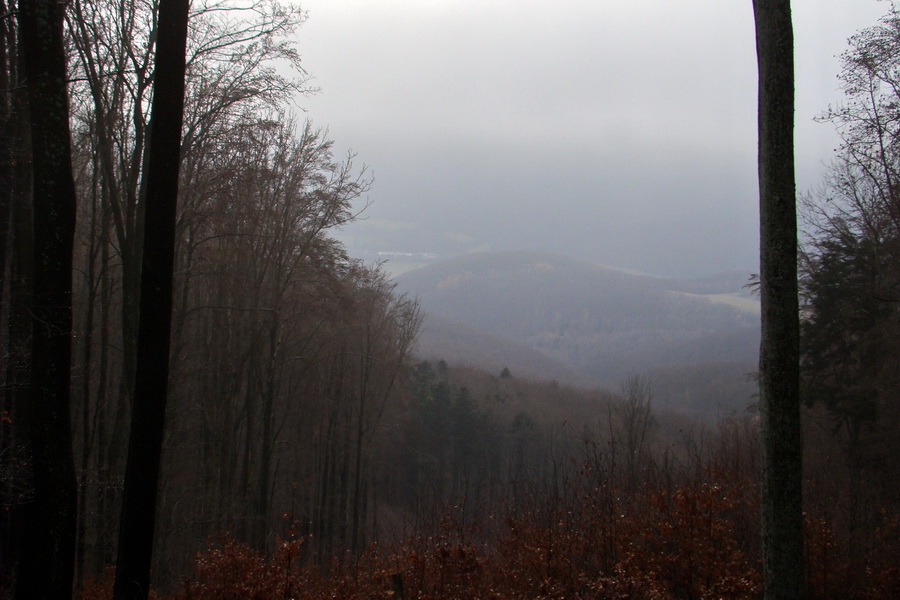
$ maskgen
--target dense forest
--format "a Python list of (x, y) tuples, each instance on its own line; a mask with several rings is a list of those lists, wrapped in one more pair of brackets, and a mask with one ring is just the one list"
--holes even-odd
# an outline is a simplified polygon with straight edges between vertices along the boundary
[[(294, 5), (271, 0), (203, 0), (189, 4), (180, 148), (165, 426), (153, 537), (151, 597), (188, 600), (327, 598), (760, 598), (763, 588), (760, 512), (760, 419), (755, 397), (727, 400), (747, 408), (710, 425), (655, 405), (653, 379), (635, 372), (607, 391), (527, 380), (509, 369), (490, 372), (419, 359), (415, 345), (422, 318), (417, 299), (398, 293), (385, 271), (349, 257), (333, 232), (353, 219), (373, 180), (353, 156), (336, 156), (328, 133), (294, 108), (311, 89), (295, 39), (307, 15)], [(60, 575), (77, 599), (113, 598), (129, 444), (138, 408), (142, 318), (158, 308), (141, 299), (147, 254), (157, 240), (146, 222), (155, 182), (147, 159), (160, 136), (151, 136), (164, 28), (157, 2), (72, 0), (64, 4), (0, 0), (0, 307), (0, 598), (26, 598), (35, 572)], [(900, 598), (900, 408), (897, 403), (900, 274), (900, 8), (892, 7), (881, 23), (852, 37), (840, 77), (846, 99), (822, 113), (844, 140), (821, 190), (803, 197), (800, 275), (804, 462), (804, 575), (808, 598)], [(45, 316), (45, 248), (57, 205), (39, 205), (59, 173), (39, 161), (49, 144), (35, 133), (48, 108), (33, 97), (39, 78), (33, 34), (41, 6), (63, 45), (65, 106), (75, 198), (69, 292)], [(72, 503), (70, 565), (55, 529), (31, 526), (46, 521), (46, 488), (60, 496), (60, 521)], [(38, 338), (65, 348), (64, 390), (43, 390), (40, 374), (48, 356)], [(66, 464), (74, 471), (73, 498), (64, 490)]]

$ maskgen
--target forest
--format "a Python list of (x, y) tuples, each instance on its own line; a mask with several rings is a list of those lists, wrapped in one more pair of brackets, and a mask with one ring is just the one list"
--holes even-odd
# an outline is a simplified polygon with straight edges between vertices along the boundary
[[(354, 155), (337, 156), (326, 128), (310, 121), (298, 107), (313, 88), (295, 37), (307, 16), (297, 5), (277, 0), (0, 1), (0, 358), (0, 598), (262, 600), (314, 598), (679, 599), (763, 597), (760, 413), (756, 398), (745, 398), (746, 409), (710, 425), (657, 408), (652, 378), (633, 372), (609, 390), (579, 388), (419, 358), (415, 343), (423, 317), (417, 299), (398, 293), (387, 272), (349, 256), (334, 231), (355, 218), (374, 180)], [(900, 8), (892, 5), (883, 20), (851, 38), (839, 77), (845, 100), (821, 113), (843, 139), (820, 189), (800, 196), (800, 368), (803, 440), (803, 578), (808, 598), (900, 598), (900, 404), (900, 313)], [(182, 122), (160, 118), (179, 78), (171, 29), (180, 5), (184, 21)], [(169, 234), (162, 232), (153, 201), (167, 194), (160, 164), (178, 181)], [(134, 461), (135, 438), (159, 432), (158, 477)], [(149, 283), (165, 235), (171, 236), (169, 283)], [(174, 130), (177, 161), (153, 162)], [(162, 360), (147, 359), (152, 334), (165, 334)], [(149, 586), (121, 570), (145, 560)], [(125, 524), (149, 528), (149, 544), (135, 543)], [(67, 258), (55, 263), (50, 250), (69, 247)], [(170, 288), (166, 306), (147, 299)]]

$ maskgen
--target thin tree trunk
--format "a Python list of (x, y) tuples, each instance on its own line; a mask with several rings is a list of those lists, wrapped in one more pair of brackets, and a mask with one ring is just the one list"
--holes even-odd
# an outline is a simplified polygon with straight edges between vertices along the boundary
[(110, 417), (109, 404), (110, 336), (111, 302), (113, 286), (110, 275), (110, 247), (108, 229), (108, 209), (104, 208), (103, 226), (100, 243), (100, 321), (103, 325), (100, 330), (97, 384), (95, 395), (94, 429), (96, 442), (96, 455), (95, 464), (98, 486), (96, 501), (99, 524), (96, 541), (98, 552), (95, 552), (93, 568), (91, 572), (94, 576), (100, 576), (105, 564), (111, 564), (114, 558), (113, 545), (116, 539), (116, 527), (112, 520), (104, 518), (110, 514), (118, 487), (111, 467), (114, 461), (110, 456), (112, 450), (107, 434)]
[(188, 0), (161, 0), (159, 9), (158, 40), (148, 162), (144, 180), (147, 186), (146, 231), (145, 239), (149, 242), (143, 253), (141, 280), (141, 306), (138, 337), (138, 357), (135, 384), (135, 396), (126, 472), (114, 594), (117, 600), (146, 600), (148, 596), (161, 454), (168, 383), (171, 324), (176, 212), (184, 99), (185, 57), (189, 4)]
[(86, 578), (86, 564), (88, 525), (87, 520), (88, 514), (89, 488), (94, 486), (88, 486), (91, 458), (96, 452), (97, 439), (94, 424), (94, 416), (97, 412), (97, 408), (92, 401), (92, 375), (94, 364), (94, 323), (98, 297), (101, 292), (97, 266), (101, 245), (99, 231), (105, 226), (99, 211), (99, 184), (95, 175), (91, 190), (89, 237), (85, 275), (85, 291), (87, 296), (84, 305), (84, 315), (80, 392), (81, 439), (79, 472), (81, 479), (79, 487), (77, 540), (76, 549), (76, 589), (81, 590)]
[(803, 597), (802, 470), (802, 448), (799, 393), (799, 321), (797, 267), (797, 230), (793, 146), (793, 43), (790, 0), (754, 0), (759, 78), (759, 159), (762, 332), (760, 356), (760, 406), (762, 422), (763, 489), (762, 512), (765, 594), (766, 599), (796, 600)]
[(281, 325), (278, 314), (274, 312), (269, 315), (269, 348), (267, 364), (265, 370), (265, 381), (260, 382), (263, 403), (261, 416), (262, 426), (260, 444), (260, 467), (255, 500), (254, 513), (256, 517), (254, 540), (258, 548), (264, 549), (268, 532), (270, 517), (272, 486), (275, 478), (272, 469), (276, 433), (273, 425), (275, 400), (277, 389), (277, 369), (281, 351)]

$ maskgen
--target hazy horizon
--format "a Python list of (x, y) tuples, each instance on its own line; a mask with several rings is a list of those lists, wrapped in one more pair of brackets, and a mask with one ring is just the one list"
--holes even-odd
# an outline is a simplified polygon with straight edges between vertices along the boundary
[(662, 279), (681, 280), (700, 280), (738, 273), (746, 273), (748, 280), (753, 273), (749, 270), (738, 268), (721, 270), (705, 273), (674, 275), (654, 273), (597, 261), (587, 257), (582, 257), (540, 249), (503, 249), (492, 250), (479, 249), (457, 254), (442, 256), (434, 253), (420, 252), (380, 251), (351, 254), (352, 258), (361, 259), (367, 264), (373, 265), (377, 264), (393, 278), (395, 278), (415, 270), (433, 265), (450, 264), (459, 259), (467, 257), (510, 255), (518, 255), (525, 257), (530, 255), (572, 260), (610, 269), (624, 273)]
[[(700, 276), (732, 270), (755, 272), (758, 258), (756, 161), (756, 64), (752, 3), (648, 0), (640, 3), (602, 2), (417, 1), (306, 0), (309, 18), (298, 35), (303, 62), (321, 93), (301, 101), (308, 118), (330, 130), (338, 152), (355, 151), (376, 177), (364, 219), (338, 233), (352, 254), (372, 263), (383, 252), (422, 254), (438, 260), (478, 250), (537, 250), (662, 276)], [(876, 0), (796, 0), (793, 4), (797, 72), (796, 135), (798, 194), (817, 188), (837, 142), (832, 126), (812, 119), (841, 98), (836, 77), (847, 38), (861, 28), (874, 25), (888, 7)]]

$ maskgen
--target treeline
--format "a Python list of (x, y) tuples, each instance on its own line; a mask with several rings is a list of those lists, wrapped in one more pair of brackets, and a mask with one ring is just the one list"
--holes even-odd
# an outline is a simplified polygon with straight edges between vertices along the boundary
[[(420, 323), (416, 301), (397, 295), (383, 273), (349, 258), (331, 232), (354, 217), (352, 203), (365, 195), (372, 180), (351, 159), (335, 157), (327, 132), (297, 118), (291, 107), (309, 87), (294, 43), (305, 15), (297, 6), (272, 0), (210, 1), (191, 4), (177, 235), (170, 381), (163, 475), (159, 498), (157, 571), (162, 578), (176, 571), (209, 533), (232, 528), (257, 549), (268, 548), (279, 525), (278, 511), (292, 510), (311, 523), (321, 552), (365, 546), (374, 507), (373, 483), (379, 474), (372, 450), (399, 395), (398, 382)], [(76, 579), (79, 586), (115, 562), (123, 477), (134, 396), (147, 181), (145, 177), (159, 4), (78, 0), (66, 5), (65, 26), (68, 60), (73, 169), (78, 199), (73, 268), (72, 429), (78, 488)], [(32, 286), (31, 141), (25, 128), (28, 120), (16, 3), (2, 8), (3, 142), (3, 311), (2, 419), (3, 587), (13, 585), (20, 541), (30, 534), (22, 528), (21, 512), (33, 501), (31, 448), (26, 435)]]
[[(273, 522), (274, 544), (256, 548), (236, 523), (204, 539), (185, 539), (182, 543), (203, 549), (177, 566), (182, 578), (164, 585), (160, 597), (199, 600), (227, 598), (496, 598), (760, 598), (762, 587), (758, 476), (760, 468), (758, 416), (750, 398), (747, 410), (708, 426), (655, 409), (652, 380), (631, 375), (613, 392), (588, 391), (516, 378), (514, 373), (491, 374), (473, 369), (452, 368), (441, 362), (420, 362), (404, 371), (404, 394), (370, 458), (375, 473), (365, 548), (335, 543), (325, 551), (307, 512), (286, 510)], [(900, 575), (894, 558), (900, 549), (900, 514), (896, 500), (899, 482), (855, 474), (843, 440), (824, 427), (830, 419), (822, 408), (805, 410), (806, 464), (805, 487), (806, 584), (809, 597), (887, 599), (900, 592)], [(90, 580), (83, 598), (104, 598), (104, 581)], [(163, 542), (163, 555), (181, 550)]]
[(900, 475), (895, 457), (900, 451), (900, 403), (896, 402), (900, 384), (900, 347), (897, 343), (900, 318), (900, 189), (897, 185), (900, 170), (900, 7), (892, 6), (880, 23), (853, 36), (842, 59), (843, 69), (838, 78), (846, 98), (828, 109), (820, 118), (834, 125), (842, 141), (822, 188), (806, 197), (801, 215), (807, 238), (800, 257), (803, 296), (802, 365), (806, 404), (822, 406), (831, 420), (829, 425), (844, 443), (854, 472), (880, 471), (880, 477), (896, 480)]

